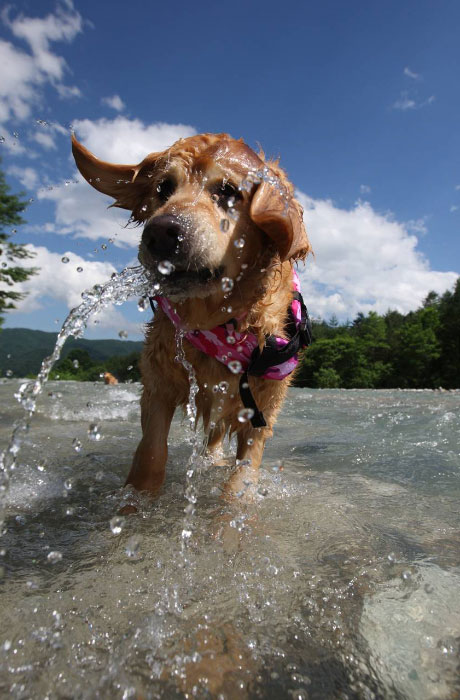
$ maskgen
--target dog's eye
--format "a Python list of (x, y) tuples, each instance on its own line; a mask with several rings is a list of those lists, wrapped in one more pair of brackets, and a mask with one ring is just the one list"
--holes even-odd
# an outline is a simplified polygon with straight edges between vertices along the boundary
[(166, 202), (170, 197), (173, 193), (176, 187), (175, 182), (171, 178), (167, 178), (158, 185), (156, 189), (158, 196), (162, 202)]
[(212, 199), (217, 202), (219, 206), (225, 209), (234, 206), (235, 202), (236, 202), (242, 199), (242, 195), (234, 185), (228, 182), (223, 182), (215, 191), (213, 195), (212, 194)]

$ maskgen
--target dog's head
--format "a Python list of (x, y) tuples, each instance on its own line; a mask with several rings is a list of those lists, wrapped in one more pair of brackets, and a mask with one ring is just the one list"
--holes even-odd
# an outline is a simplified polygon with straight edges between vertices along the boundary
[(276, 163), (267, 163), (241, 140), (235, 140), (227, 135), (203, 134), (180, 140), (167, 150), (149, 154), (141, 163), (134, 165), (111, 164), (97, 159), (73, 137), (73, 153), (80, 172), (93, 187), (115, 199), (114, 206), (131, 210), (133, 220), (144, 225), (139, 251), (139, 260), (161, 283), (162, 292), (173, 298), (207, 296), (220, 287), (223, 276), (233, 280), (246, 268), (256, 266), (262, 256), (266, 261), (268, 251), (282, 261), (302, 259), (310, 252), (310, 246), (303, 222), (301, 207), (294, 198), (292, 186)]

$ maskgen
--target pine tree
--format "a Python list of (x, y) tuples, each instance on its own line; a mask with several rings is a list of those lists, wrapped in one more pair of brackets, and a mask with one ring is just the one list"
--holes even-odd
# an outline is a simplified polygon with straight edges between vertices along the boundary
[(35, 257), (24, 245), (14, 243), (8, 239), (15, 233), (16, 227), (26, 222), (20, 215), (26, 207), (26, 202), (21, 199), (24, 193), (10, 194), (10, 188), (5, 179), (4, 173), (0, 169), (0, 254), (2, 261), (0, 265), (0, 326), (3, 324), (4, 311), (15, 308), (14, 302), (24, 298), (24, 294), (13, 289), (15, 284), (24, 281), (37, 272), (38, 268), (25, 268), (16, 262)]

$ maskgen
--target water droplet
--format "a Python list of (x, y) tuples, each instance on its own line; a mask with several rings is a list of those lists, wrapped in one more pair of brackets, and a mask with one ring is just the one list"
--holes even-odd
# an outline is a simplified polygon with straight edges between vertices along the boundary
[(62, 560), (63, 554), (59, 551), (50, 551), (47, 556), (47, 560), (49, 563), (54, 564)]
[(308, 700), (308, 694), (305, 690), (301, 689), (296, 689), (294, 690), (290, 690), (289, 693), (292, 699), (295, 700)]
[(148, 306), (148, 299), (147, 297), (143, 297), (139, 299), (137, 307), (138, 307), (139, 312), (144, 312)]
[(120, 516), (115, 516), (110, 520), (109, 524), (111, 530), (114, 535), (118, 535), (121, 533), (124, 526), (124, 518)]
[(4, 136), (0, 136), (0, 144), (6, 143), (5, 142), (5, 138)]
[(128, 338), (128, 332), (125, 330), (120, 330), (118, 334), (121, 339), (125, 339)]
[(268, 491), (267, 489), (263, 487), (259, 487), (257, 493), (262, 496), (265, 497), (268, 495)]
[(235, 344), (236, 340), (235, 337), (229, 335), (229, 336), (226, 337), (226, 342), (231, 345)]
[(401, 577), (404, 581), (410, 581), (412, 575), (410, 570), (406, 570), (402, 572)]
[(101, 244), (101, 249), (103, 250), (107, 250), (107, 244)]
[(148, 205), (146, 204), (144, 204), (140, 209), (141, 212), (146, 212), (148, 208)]
[(74, 368), (77, 369), (79, 368), (79, 363), (78, 359), (74, 359), (72, 363)]
[(71, 490), (73, 485), (71, 479), (66, 479), (64, 482), (64, 487), (67, 491)]
[(101, 482), (103, 480), (104, 476), (104, 472), (102, 470), (98, 470), (95, 475), (95, 479), (97, 482)]
[(175, 269), (175, 267), (173, 263), (172, 263), (168, 260), (162, 260), (158, 265), (158, 270), (161, 274), (166, 275), (168, 275), (172, 273)]
[(228, 219), (222, 219), (220, 223), (220, 227), (221, 231), (225, 233), (228, 232), (230, 225), (230, 223)]
[(229, 386), (229, 383), (226, 381), (221, 381), (218, 385), (218, 391), (223, 394), (226, 394), (228, 390)]
[(67, 516), (71, 516), (74, 514), (75, 510), (75, 508), (71, 506), (70, 506), (65, 509), (65, 515)]
[(133, 365), (130, 365), (127, 367), (127, 371), (131, 371), (133, 369)]
[(12, 377), (13, 375), (13, 371), (11, 369), (7, 369), (5, 373), (7, 377)]
[(388, 554), (387, 558), (388, 562), (392, 565), (396, 562), (396, 555), (392, 552)]
[(242, 370), (242, 363), (237, 360), (233, 360), (228, 363), (228, 367), (232, 373), (237, 374), (241, 372)]
[(83, 267), (79, 266), (76, 269), (76, 271), (80, 273), (83, 272)]
[(244, 238), (239, 238), (234, 241), (234, 246), (239, 249), (241, 249), (244, 247), (245, 243), (245, 242)]
[(43, 461), (39, 461), (36, 466), (38, 471), (43, 472), (46, 470), (46, 463), (43, 459)]
[(95, 423), (93, 423), (89, 425), (88, 430), (88, 436), (90, 440), (95, 441), (100, 441), (102, 437), (102, 436), (99, 430), (99, 425)]
[(67, 263), (71, 260), (66, 256), (64, 256), (61, 258), (61, 262), (63, 263)]
[(254, 415), (254, 410), (251, 408), (242, 408), (238, 413), (238, 421), (242, 423), (244, 423), (250, 420)]
[(254, 442), (253, 438), (248, 438), (247, 443), (248, 446), (251, 446)]
[(434, 592), (434, 588), (431, 584), (427, 583), (424, 585), (424, 589), (427, 594), (430, 594)]
[(126, 554), (129, 558), (134, 559), (138, 558), (140, 553), (140, 547), (141, 539), (138, 535), (134, 535), (130, 537), (126, 544), (125, 550)]
[(78, 438), (74, 438), (72, 442), (72, 446), (74, 450), (78, 453), (81, 452), (82, 447), (82, 443), (81, 442)]
[(272, 472), (277, 473), (281, 472), (284, 468), (284, 464), (282, 460), (278, 460), (271, 468)]
[(114, 239), (113, 238), (109, 238), (108, 241), (111, 245), (112, 244), (114, 243)]
[(222, 290), (225, 292), (229, 292), (233, 289), (234, 283), (232, 279), (228, 277), (223, 277), (221, 281)]
[(15, 131), (13, 133), (13, 137), (16, 139), (20, 138), (19, 137), (19, 133)]

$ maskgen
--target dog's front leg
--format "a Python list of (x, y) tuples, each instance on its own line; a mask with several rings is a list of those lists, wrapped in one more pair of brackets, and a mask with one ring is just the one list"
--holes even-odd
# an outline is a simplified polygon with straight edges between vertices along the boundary
[(264, 450), (266, 438), (271, 436), (272, 432), (269, 428), (264, 428), (255, 430), (248, 427), (239, 432), (237, 438), (238, 445), (237, 450), (237, 460), (243, 463), (238, 465), (236, 470), (229, 479), (225, 487), (226, 494), (230, 496), (240, 496), (246, 493), (251, 485), (256, 485), (258, 481), (258, 473)]
[(165, 479), (165, 468), (168, 454), (167, 439), (175, 409), (175, 405), (158, 392), (148, 392), (144, 391), (141, 402), (141, 419), (143, 436), (135, 453), (132, 466), (125, 484), (130, 485), (141, 491), (148, 491), (154, 494), (158, 493)]

